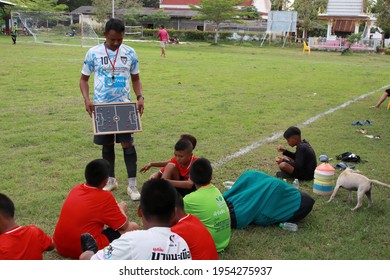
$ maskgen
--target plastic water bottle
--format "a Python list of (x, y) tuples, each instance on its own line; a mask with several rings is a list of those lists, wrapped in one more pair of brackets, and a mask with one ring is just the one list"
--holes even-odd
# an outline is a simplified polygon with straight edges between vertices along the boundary
[(279, 226), (281, 229), (295, 232), (298, 230), (298, 225), (293, 223), (286, 222), (284, 223), (280, 223)]
[(293, 186), (297, 189), (299, 189), (299, 180), (298, 179), (294, 179), (293, 184)]
[(223, 184), (226, 189), (227, 190), (228, 190), (233, 186), (235, 182), (233, 181), (226, 181), (224, 182), (223, 183)]

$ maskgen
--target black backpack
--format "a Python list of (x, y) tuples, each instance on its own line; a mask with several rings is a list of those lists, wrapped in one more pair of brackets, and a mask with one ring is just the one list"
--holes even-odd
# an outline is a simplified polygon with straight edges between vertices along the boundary
[(346, 152), (336, 156), (336, 159), (340, 160), (344, 162), (351, 162), (360, 163), (361, 161), (361, 157), (351, 152)]

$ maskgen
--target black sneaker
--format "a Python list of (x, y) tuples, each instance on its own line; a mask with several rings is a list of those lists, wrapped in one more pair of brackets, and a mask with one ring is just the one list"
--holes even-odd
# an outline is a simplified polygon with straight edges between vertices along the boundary
[(80, 240), (82, 249), (82, 252), (89, 251), (93, 251), (95, 254), (98, 250), (98, 246), (96, 242), (96, 241), (92, 235), (88, 233), (83, 233), (85, 234), (81, 234)]

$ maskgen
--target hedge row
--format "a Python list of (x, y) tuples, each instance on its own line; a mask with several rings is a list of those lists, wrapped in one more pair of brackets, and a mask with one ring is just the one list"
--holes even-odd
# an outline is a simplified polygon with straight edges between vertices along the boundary
[[(205, 41), (214, 40), (215, 32), (213, 31), (209, 31), (187, 30), (177, 30), (171, 29), (173, 30), (168, 30), (170, 37), (175, 37), (179, 39), (181, 41)], [(158, 31), (158, 29), (143, 29), (143, 36), (145, 39), (150, 38), (156, 38)], [(219, 39), (222, 40), (226, 39), (232, 36), (233, 32), (229, 32), (223, 31), (224, 32), (219, 32)], [(241, 34), (239, 35), (243, 35), (245, 34)]]

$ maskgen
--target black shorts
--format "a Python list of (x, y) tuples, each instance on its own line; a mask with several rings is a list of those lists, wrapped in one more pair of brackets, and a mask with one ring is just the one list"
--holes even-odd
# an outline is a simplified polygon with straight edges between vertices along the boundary
[(385, 90), (385, 91), (388, 95), (389, 98), (390, 96), (390, 88), (388, 89)]
[(132, 133), (124, 133), (122, 134), (116, 134), (98, 135), (94, 135), (94, 143), (98, 145), (109, 145), (115, 142), (118, 143), (130, 142), (133, 143), (134, 139)]
[(296, 178), (300, 180), (309, 181), (313, 179), (313, 175), (315, 174), (308, 174), (308, 172), (307, 171), (298, 169), (294, 167), (294, 170), (292, 174), (292, 177)]
[(294, 214), (292, 217), (287, 220), (287, 222), (296, 222), (303, 219), (304, 218), (310, 213), (312, 209), (314, 204), (315, 204), (315, 200), (309, 195), (307, 193), (303, 192), (300, 191), (301, 196), (301, 200), (300, 207)]
[(119, 238), (121, 235), (118, 231), (112, 230), (114, 229), (107, 227), (109, 228), (107, 228), (102, 231), (102, 235), (103, 233), (108, 239), (110, 243), (114, 240)]

